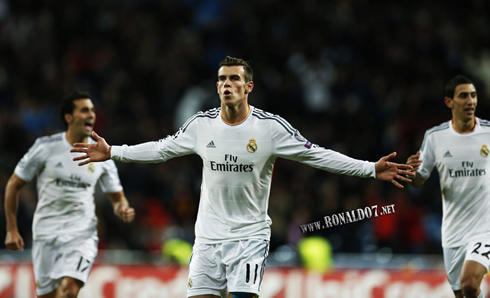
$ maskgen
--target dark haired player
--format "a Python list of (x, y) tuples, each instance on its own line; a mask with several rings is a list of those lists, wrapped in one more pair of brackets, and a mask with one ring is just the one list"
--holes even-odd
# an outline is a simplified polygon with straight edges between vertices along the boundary
[(126, 222), (131, 222), (135, 215), (134, 209), (130, 207), (124, 194), (114, 162), (90, 163), (86, 166), (80, 167), (72, 161), (73, 156), (69, 152), (75, 142), (90, 143), (94, 141), (89, 139), (96, 117), (93, 104), (88, 93), (76, 91), (62, 98), (60, 106), (60, 116), (67, 128), (65, 132), (39, 138), (19, 162), (7, 184), (5, 198), (5, 210), (7, 222), (7, 233), (5, 243), (8, 250), (16, 251), (24, 248), (24, 242), (17, 228), (17, 210), (19, 194), (22, 187), (36, 176), (37, 180), (38, 200), (33, 222), (33, 240), (32, 255), (37, 295), (42, 298), (77, 297), (80, 289), (86, 281), (97, 254), (98, 239), (96, 230), (97, 220), (95, 213), (94, 194), (95, 186), (98, 180), (102, 189), (107, 195), (112, 203), (116, 215)]
[(417, 174), (412, 183), (414, 187), (421, 187), (429, 177), (435, 166), (439, 172), (443, 206), (442, 243), (445, 266), (449, 282), (457, 298), (465, 298), (485, 297), (480, 289), (481, 282), (484, 276), (490, 268), (490, 219), (489, 215), (490, 207), (490, 185), (489, 181), (490, 169), (489, 155), (490, 135), (490, 122), (476, 117), (475, 112), (477, 104), (477, 93), (474, 84), (466, 77), (459, 75), (448, 81), (445, 90), (445, 104), (452, 110), (452, 119), (426, 131), (420, 151), (408, 158), (407, 164), (413, 166)]
[(217, 87), (222, 106), (193, 116), (173, 135), (156, 142), (150, 142), (134, 146), (110, 146), (94, 133), (97, 144), (74, 144), (78, 148), (71, 151), (87, 153), (74, 160), (84, 160), (81, 164), (111, 159), (128, 162), (162, 162), (175, 157), (197, 153), (203, 159), (203, 175), (201, 199), (195, 229), (196, 239), (190, 264), (187, 295), (193, 297), (255, 297), (259, 295), (269, 246), (271, 220), (267, 212), (272, 174), (276, 158), (280, 157), (298, 161), (323, 170), (366, 178), (370, 177), (392, 182), (398, 187), (402, 187), (395, 179), (411, 181), (401, 175), (411, 173), (405, 170), (413, 167), (388, 162), (396, 153), (383, 157), (376, 163), (356, 160), (331, 150), (325, 149), (308, 141), (284, 119), (276, 115), (263, 111), (248, 104), (248, 97), (254, 88), (252, 67), (242, 59), (227, 57), (219, 65)]

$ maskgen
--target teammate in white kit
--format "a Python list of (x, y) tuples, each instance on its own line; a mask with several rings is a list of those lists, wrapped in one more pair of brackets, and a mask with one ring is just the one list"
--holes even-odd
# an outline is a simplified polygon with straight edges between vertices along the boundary
[(94, 192), (97, 181), (112, 203), (116, 215), (126, 222), (131, 222), (135, 215), (134, 209), (130, 207), (124, 194), (114, 162), (110, 161), (80, 167), (72, 161), (73, 155), (69, 152), (74, 142), (94, 142), (89, 138), (96, 118), (94, 107), (88, 93), (76, 91), (64, 97), (61, 102), (60, 116), (68, 129), (64, 132), (39, 138), (19, 162), (7, 184), (5, 198), (5, 208), (7, 223), (7, 233), (5, 243), (8, 250), (23, 250), (24, 242), (18, 231), (16, 215), (20, 189), (37, 175), (38, 201), (33, 222), (33, 242), (32, 255), (37, 294), (41, 298), (62, 297), (77, 297), (79, 291), (87, 279), (96, 256), (98, 239), (96, 230), (97, 220), (95, 213)]
[(458, 75), (448, 82), (445, 89), (445, 104), (452, 110), (452, 119), (426, 131), (420, 151), (408, 158), (407, 164), (413, 166), (416, 171), (416, 176), (411, 184), (415, 187), (420, 187), (429, 177), (435, 166), (439, 172), (443, 206), (442, 243), (446, 270), (451, 287), (457, 298), (484, 297), (480, 290), (480, 285), (484, 276), (490, 268), (489, 256), (490, 252), (490, 183), (489, 179), (490, 169), (489, 155), (490, 135), (490, 122), (474, 116), (477, 103), (477, 93), (474, 85), (468, 78)]
[(283, 118), (263, 111), (248, 104), (248, 96), (254, 87), (252, 70), (246, 61), (228, 56), (219, 65), (217, 89), (221, 102), (221, 107), (198, 113), (189, 119), (176, 134), (155, 142), (150, 142), (134, 146), (110, 146), (93, 132), (98, 144), (76, 144), (72, 152), (83, 152), (87, 154), (73, 160), (84, 160), (81, 164), (111, 159), (127, 162), (151, 163), (162, 162), (174, 157), (197, 153), (203, 159), (203, 176), (201, 197), (195, 229), (196, 239), (190, 264), (187, 293), (188, 297), (227, 297), (255, 297), (259, 294), (269, 246), (271, 220), (267, 214), (269, 195), (274, 162), (279, 157), (298, 161), (326, 171), (362, 177), (370, 177), (393, 182), (397, 187), (402, 187), (395, 179), (411, 181), (403, 176), (412, 167), (388, 162), (396, 153), (383, 157), (376, 163), (356, 160), (336, 152), (322, 148), (309, 142)]

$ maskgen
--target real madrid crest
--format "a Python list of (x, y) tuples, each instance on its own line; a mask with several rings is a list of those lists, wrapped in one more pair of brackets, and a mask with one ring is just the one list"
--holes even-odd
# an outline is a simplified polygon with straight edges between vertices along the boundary
[(256, 142), (256, 140), (254, 139), (250, 139), (248, 144), (247, 145), (247, 151), (251, 153), (255, 153), (256, 152), (258, 148)]
[(92, 163), (91, 162), (88, 166), (88, 170), (90, 173), (94, 173), (95, 171), (95, 165)]
[(189, 278), (188, 283), (188, 287), (189, 289), (192, 288), (193, 283), (191, 278)]
[(487, 146), (488, 145), (482, 145), (482, 147), (480, 151), (481, 156), (486, 157), (489, 155), (490, 151)]

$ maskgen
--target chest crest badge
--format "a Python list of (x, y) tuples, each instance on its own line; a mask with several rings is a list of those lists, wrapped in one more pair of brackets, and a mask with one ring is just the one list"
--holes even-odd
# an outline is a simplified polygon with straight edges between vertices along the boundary
[(481, 156), (486, 157), (489, 155), (490, 151), (488, 147), (486, 146), (488, 145), (482, 145), (482, 147), (480, 151)]
[(256, 140), (254, 139), (250, 139), (248, 144), (247, 145), (247, 151), (250, 153), (255, 153), (257, 151), (258, 147), (256, 143)]
[(91, 162), (88, 166), (88, 170), (90, 173), (94, 173), (95, 171), (95, 165), (92, 163)]

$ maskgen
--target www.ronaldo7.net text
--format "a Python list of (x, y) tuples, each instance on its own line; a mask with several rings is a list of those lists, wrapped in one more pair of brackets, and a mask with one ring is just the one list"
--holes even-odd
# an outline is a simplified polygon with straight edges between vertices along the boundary
[(389, 214), (395, 213), (394, 203), (390, 205), (382, 206), (379, 214), (378, 211), (378, 205), (369, 206), (364, 208), (358, 208), (358, 209), (335, 214), (329, 216), (325, 216), (323, 221), (318, 221), (304, 225), (300, 225), (301, 232), (304, 233), (308, 232), (312, 232), (323, 229), (345, 224), (359, 221), (368, 218), (381, 216)]

